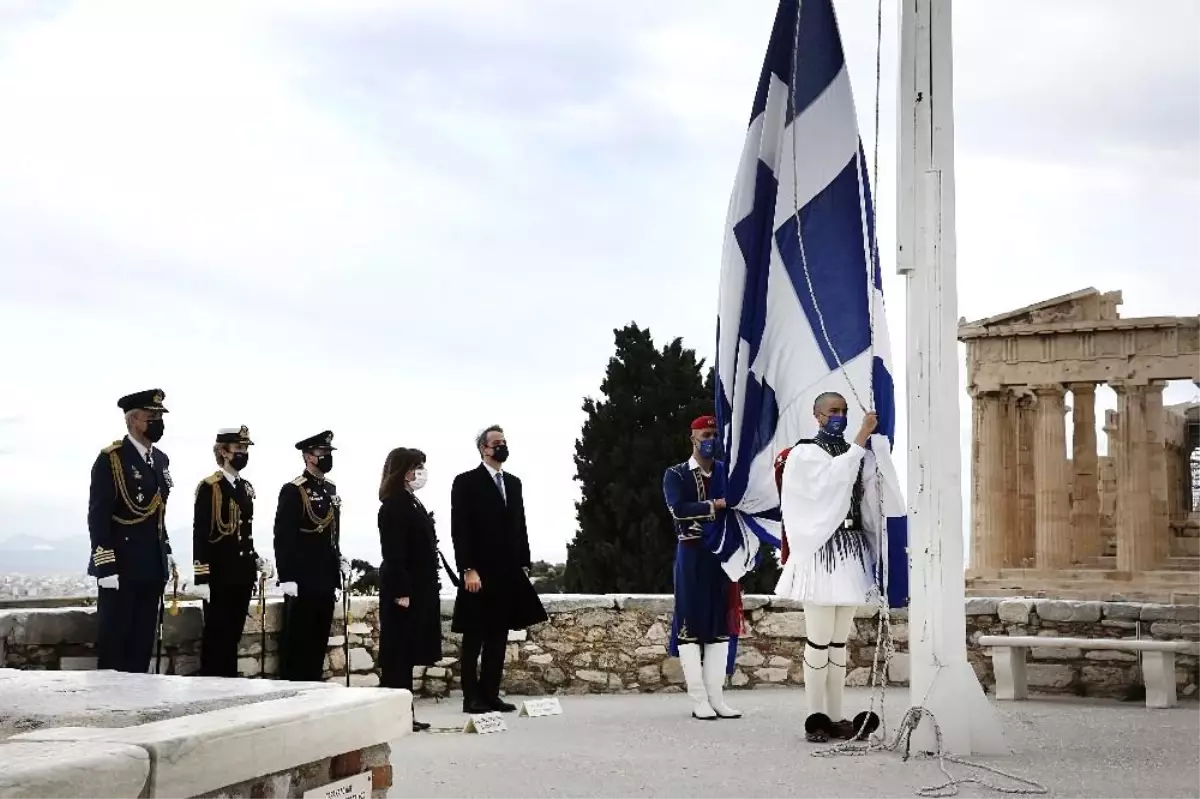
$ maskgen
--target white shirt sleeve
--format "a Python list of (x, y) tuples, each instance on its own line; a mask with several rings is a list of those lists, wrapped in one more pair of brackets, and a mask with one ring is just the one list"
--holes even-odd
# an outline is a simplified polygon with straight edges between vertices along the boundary
[(781, 485), (781, 512), (791, 557), (801, 562), (814, 554), (833, 534), (845, 519), (849, 510), (853, 488), (866, 450), (851, 442), (849, 451), (837, 457), (831, 456), (815, 444), (799, 444), (790, 451), (786, 460)]

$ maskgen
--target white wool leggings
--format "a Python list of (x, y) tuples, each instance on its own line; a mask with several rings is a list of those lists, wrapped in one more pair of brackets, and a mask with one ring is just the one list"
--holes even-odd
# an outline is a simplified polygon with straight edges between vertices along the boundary
[(831, 606), (806, 603), (804, 607), (807, 641), (804, 650), (804, 664), (806, 695), (809, 714), (824, 713), (834, 722), (842, 719), (842, 699), (845, 681), (847, 658), (845, 645), (852, 625), (856, 606)]

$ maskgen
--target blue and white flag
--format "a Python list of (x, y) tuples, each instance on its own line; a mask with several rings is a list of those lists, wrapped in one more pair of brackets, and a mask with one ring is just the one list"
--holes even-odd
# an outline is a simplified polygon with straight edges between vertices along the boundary
[[(778, 452), (815, 432), (813, 400), (824, 391), (841, 392), (850, 406), (849, 432), (855, 431), (866, 409), (878, 412), (878, 431), (892, 444), (896, 419), (891, 360), (867, 164), (861, 142), (849, 76), (831, 0), (781, 0), (758, 86), (728, 214), (720, 289), (717, 338), (717, 416), (728, 472), (726, 525), (719, 553), (729, 578), (738, 580), (762, 558), (760, 542), (780, 547), (779, 498), (772, 465)], [(892, 608), (907, 605), (906, 519), (888, 519), (888, 599)]]

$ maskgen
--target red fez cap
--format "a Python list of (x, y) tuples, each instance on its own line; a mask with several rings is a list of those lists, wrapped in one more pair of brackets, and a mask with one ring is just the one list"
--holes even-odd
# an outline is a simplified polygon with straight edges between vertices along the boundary
[(707, 415), (696, 418), (691, 424), (691, 430), (715, 429), (717, 426), (717, 421), (715, 416)]

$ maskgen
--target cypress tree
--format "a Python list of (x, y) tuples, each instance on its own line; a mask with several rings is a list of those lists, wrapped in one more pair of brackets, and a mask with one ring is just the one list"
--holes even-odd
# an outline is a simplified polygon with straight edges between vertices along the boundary
[[(671, 593), (673, 589), (673, 564), (676, 539), (661, 489), (664, 469), (690, 457), (689, 424), (697, 416), (713, 412), (714, 375), (678, 338), (660, 349), (656, 347), (650, 331), (632, 324), (614, 331), (616, 352), (609, 362), (601, 387), (602, 399), (585, 398), (583, 408), (587, 416), (576, 444), (576, 479), (581, 483), (582, 497), (577, 503), (578, 532), (569, 547), (563, 582), (566, 591), (580, 593)], [(772, 589), (778, 572), (774, 557), (766, 556), (760, 568), (774, 574), (750, 574), (742, 581), (748, 592)]]

